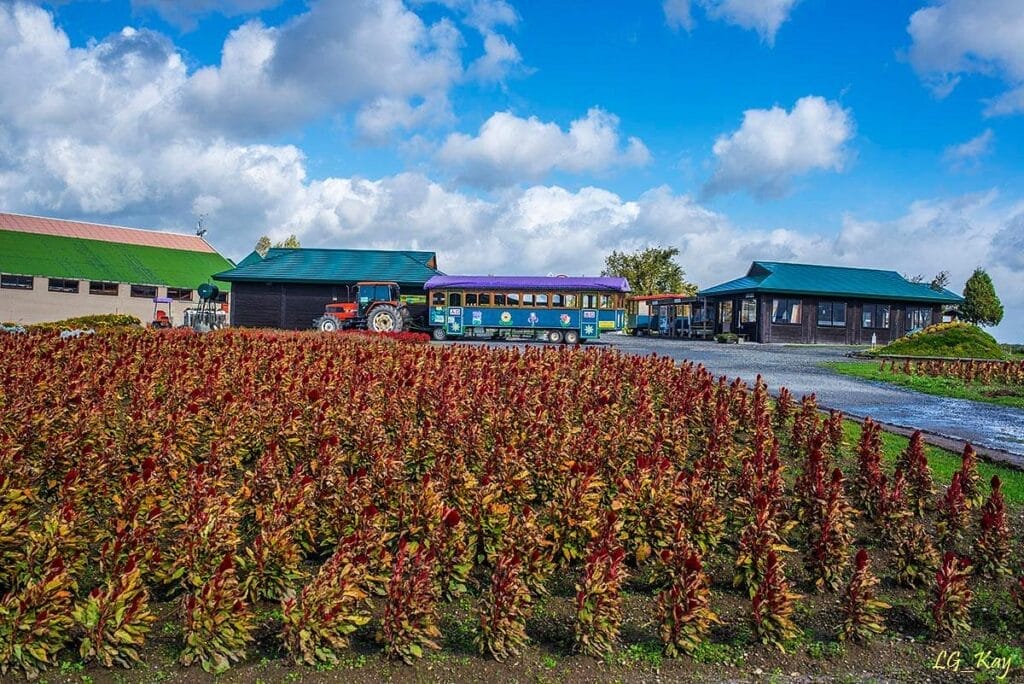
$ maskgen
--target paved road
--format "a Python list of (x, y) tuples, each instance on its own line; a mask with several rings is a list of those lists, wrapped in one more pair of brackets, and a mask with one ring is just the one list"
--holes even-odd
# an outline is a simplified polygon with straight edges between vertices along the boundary
[(718, 374), (742, 378), (752, 385), (759, 372), (774, 393), (782, 386), (788, 387), (798, 401), (803, 394), (815, 393), (820, 404), (857, 417), (869, 416), (882, 422), (911, 429), (919, 429), (1024, 457), (1024, 410), (994, 405), (922, 394), (890, 385), (840, 375), (820, 366), (825, 361), (843, 360), (850, 348), (836, 347), (768, 345), (749, 344), (729, 345), (672, 339), (633, 337), (612, 334), (601, 337), (603, 342), (624, 352), (644, 355), (654, 353), (680, 360), (691, 360)]

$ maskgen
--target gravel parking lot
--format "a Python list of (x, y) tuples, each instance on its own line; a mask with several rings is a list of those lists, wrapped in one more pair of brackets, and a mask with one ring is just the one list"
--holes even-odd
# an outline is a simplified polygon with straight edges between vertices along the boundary
[(821, 366), (826, 361), (844, 360), (850, 349), (845, 347), (743, 344), (738, 345), (673, 339), (636, 337), (612, 334), (602, 337), (602, 342), (623, 352), (642, 355), (653, 354), (699, 363), (715, 373), (732, 377), (740, 376), (751, 385), (760, 373), (773, 392), (786, 385), (798, 400), (804, 394), (815, 393), (820, 404), (857, 417), (869, 416), (882, 422), (910, 429), (920, 429), (959, 441), (963, 441), (1024, 457), (1024, 411), (1013, 408), (922, 394), (894, 386), (839, 375)]

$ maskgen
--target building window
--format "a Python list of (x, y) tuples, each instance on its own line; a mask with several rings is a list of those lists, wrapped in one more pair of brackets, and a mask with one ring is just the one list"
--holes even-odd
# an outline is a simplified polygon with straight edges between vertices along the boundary
[(862, 315), (862, 327), (866, 329), (888, 329), (890, 326), (890, 306), (883, 304), (864, 304)]
[[(757, 322), (757, 303), (756, 299), (744, 299), (741, 304), (740, 313), (740, 324), (752, 324)], [(682, 315), (677, 309), (677, 316)], [(684, 307), (680, 306), (676, 308), (680, 310)]]
[(846, 304), (843, 302), (819, 302), (817, 309), (817, 325), (820, 327), (845, 327), (846, 323)]
[(907, 312), (907, 326), (908, 332), (919, 330), (931, 325), (932, 321), (932, 309), (929, 307), (908, 307)]
[(97, 281), (90, 281), (89, 286), (89, 294), (96, 295), (117, 296), (119, 292), (119, 288), (118, 283)]
[(52, 292), (73, 293), (79, 293), (79, 281), (66, 279), (54, 278), (50, 278), (48, 281), (48, 290)]
[(191, 301), (193, 298), (193, 290), (186, 288), (169, 288), (167, 290), (167, 297), (176, 301)]
[(801, 323), (801, 300), (797, 299), (787, 299), (773, 299), (772, 312), (772, 324), (792, 324), (797, 325)]
[(136, 298), (147, 298), (151, 299), (157, 296), (157, 286), (141, 285), (133, 285), (130, 286), (130, 296)]
[(32, 276), (25, 276), (4, 274), (0, 276), (0, 288), (7, 289), (13, 289), (32, 290), (34, 285)]

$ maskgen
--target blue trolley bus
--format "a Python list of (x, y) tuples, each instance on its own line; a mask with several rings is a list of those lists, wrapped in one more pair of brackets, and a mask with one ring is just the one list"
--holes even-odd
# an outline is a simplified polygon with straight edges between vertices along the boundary
[(433, 339), (462, 338), (523, 338), (574, 344), (598, 338), (602, 332), (622, 330), (625, 322), (625, 297), (629, 290), (628, 282), (622, 277), (562, 277), (486, 276), (433, 276), (423, 287), (428, 291), (429, 322)]

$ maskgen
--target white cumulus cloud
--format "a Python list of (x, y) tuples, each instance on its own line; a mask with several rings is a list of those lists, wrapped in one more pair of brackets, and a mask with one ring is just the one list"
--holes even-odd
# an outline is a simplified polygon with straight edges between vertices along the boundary
[(778, 29), (786, 22), (799, 0), (664, 0), (662, 7), (669, 28), (691, 31), (695, 24), (692, 12), (694, 6), (700, 6), (709, 19), (718, 20), (750, 30), (755, 30), (766, 43), (773, 46)]
[(909, 59), (914, 68), (939, 97), (944, 97), (954, 89), (964, 74), (983, 74), (1002, 79), (1011, 86), (1011, 90), (990, 102), (986, 111), (988, 115), (1008, 114), (1024, 111), (1024, 4), (1015, 0), (942, 0), (915, 12), (911, 17), (907, 29), (912, 41), (909, 51)]
[(990, 154), (993, 150), (995, 135), (990, 127), (977, 136), (963, 143), (950, 146), (944, 151), (943, 159), (955, 170), (960, 170), (974, 168), (979, 164), (981, 158)]
[(744, 112), (743, 122), (738, 130), (718, 138), (713, 147), (716, 165), (713, 175), (704, 188), (706, 194), (711, 195), (744, 189), (763, 199), (780, 197), (789, 192), (793, 177), (815, 170), (841, 171), (848, 156), (846, 144), (854, 135), (854, 123), (851, 114), (837, 103), (818, 96), (807, 96), (798, 100), (790, 112), (777, 106), (767, 109), (752, 109)]
[(454, 132), (448, 137), (437, 154), (437, 159), (465, 182), (488, 187), (513, 184), (522, 181), (537, 180), (556, 170), (578, 173), (604, 171), (617, 166), (637, 166), (646, 164), (651, 157), (647, 148), (638, 138), (630, 137), (624, 144), (618, 130), (619, 119), (613, 115), (595, 107), (590, 109), (584, 117), (572, 121), (567, 132), (555, 123), (542, 121), (536, 117), (522, 118), (508, 112), (497, 112), (482, 124), (476, 137)]

